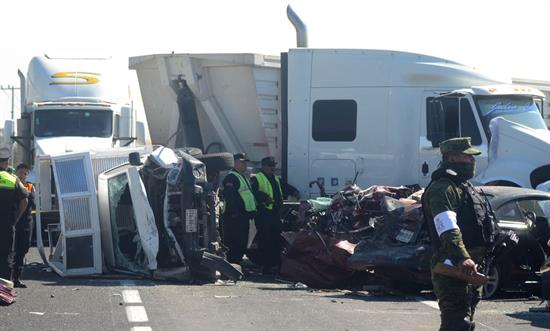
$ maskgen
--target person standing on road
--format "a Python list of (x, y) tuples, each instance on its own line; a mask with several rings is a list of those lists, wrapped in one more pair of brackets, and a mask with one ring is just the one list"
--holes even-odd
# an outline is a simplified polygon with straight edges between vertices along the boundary
[(256, 205), (254, 197), (251, 190), (250, 183), (245, 174), (248, 160), (245, 153), (234, 154), (234, 167), (225, 177), (222, 183), (223, 189), (223, 195), (225, 202), (225, 209), (222, 218), (222, 225), (223, 243), (228, 248), (227, 259), (230, 263), (235, 263), (240, 264), (247, 247), (249, 227), (249, 222), (254, 216), (256, 212)]
[(9, 147), (0, 147), (0, 278), (10, 279), (11, 273), (9, 262), (9, 258), (11, 254), (13, 239), (13, 228), (23, 214), (28, 205), (27, 197), (27, 193), (20, 181), (16, 176), (12, 175), (7, 172), (9, 159), (11, 156), (11, 151)]
[(14, 256), (12, 266), (12, 280), (14, 283), (14, 287), (22, 288), (26, 288), (25, 284), (21, 282), (20, 278), (23, 270), (25, 256), (29, 250), (33, 225), (32, 210), (35, 209), (34, 194), (34, 189), (33, 184), (27, 181), (27, 177), (30, 171), (30, 167), (26, 164), (22, 163), (16, 167), (15, 174), (24, 186), (28, 194), (28, 205), (20, 219), (15, 226), (14, 246)]
[(283, 204), (283, 194), (280, 177), (274, 174), (276, 163), (274, 157), (266, 157), (261, 160), (261, 170), (251, 178), (252, 190), (257, 201), (258, 207), (258, 212), (255, 219), (255, 223), (258, 233), (258, 244), (263, 273), (274, 273), (281, 263), (280, 256), (282, 245), (282, 236), (281, 238), (282, 225), (280, 211)]
[(475, 156), (482, 153), (478, 150), (471, 147), (471, 138), (467, 137), (449, 139), (440, 143), (439, 147), (442, 154), (442, 161), (439, 168), (432, 173), (432, 180), (426, 189), (422, 197), (422, 203), (433, 247), (432, 266), (432, 280), (434, 292), (438, 299), (441, 317), (440, 330), (473, 330), (475, 326), (473, 319), (475, 308), (481, 299), (481, 287), (474, 287), (461, 280), (435, 273), (433, 269), (437, 263), (442, 263), (455, 266), (465, 275), (471, 275), (477, 272), (476, 265), (481, 261), (488, 240), (484, 232), (482, 215), (488, 210), (486, 202), (468, 181), (475, 173)]

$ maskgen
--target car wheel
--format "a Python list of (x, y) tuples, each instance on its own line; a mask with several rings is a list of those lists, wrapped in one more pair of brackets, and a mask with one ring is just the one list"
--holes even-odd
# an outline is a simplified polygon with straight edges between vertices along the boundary
[(501, 279), (501, 275), (500, 270), (497, 266), (493, 266), (487, 273), (487, 278), (488, 278), (487, 282), (483, 287), (483, 299), (488, 299), (494, 297), (499, 290)]

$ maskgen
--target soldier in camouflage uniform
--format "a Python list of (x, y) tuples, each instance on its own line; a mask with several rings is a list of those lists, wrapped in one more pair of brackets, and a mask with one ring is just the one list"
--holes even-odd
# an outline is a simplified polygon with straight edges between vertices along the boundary
[(482, 198), (468, 181), (475, 173), (475, 156), (482, 153), (476, 149), (472, 148), (470, 137), (448, 139), (440, 143), (440, 148), (443, 158), (440, 167), (432, 173), (432, 180), (426, 189), (422, 197), (422, 202), (434, 250), (432, 260), (432, 280), (434, 291), (437, 297), (441, 315), (441, 323), (440, 330), (473, 330), (475, 326), (473, 319), (475, 307), (481, 298), (481, 287), (475, 288), (463, 281), (433, 272), (433, 267), (439, 262), (455, 266), (463, 273), (470, 274), (477, 272), (476, 264), (481, 262), (486, 246), (479, 209), (487, 211), (486, 200)]

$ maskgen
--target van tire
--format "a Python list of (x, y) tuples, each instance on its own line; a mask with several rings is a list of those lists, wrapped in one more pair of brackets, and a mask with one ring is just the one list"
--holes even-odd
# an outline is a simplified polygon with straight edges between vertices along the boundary
[(205, 164), (208, 172), (216, 172), (228, 170), (232, 169), (234, 167), (234, 163), (233, 154), (226, 152), (218, 153), (205, 154), (194, 156), (199, 160)]

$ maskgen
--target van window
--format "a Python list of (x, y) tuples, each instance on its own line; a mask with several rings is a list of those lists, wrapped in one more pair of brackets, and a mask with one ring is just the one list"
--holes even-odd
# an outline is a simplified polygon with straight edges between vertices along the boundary
[(357, 104), (355, 100), (318, 100), (313, 103), (312, 122), (312, 136), (315, 141), (352, 141), (356, 139), (357, 116)]
[(461, 137), (472, 137), (472, 145), (480, 145), (482, 141), (478, 126), (469, 102), (466, 98), (448, 97), (437, 98), (431, 97), (427, 99), (427, 139), (431, 141), (433, 147), (438, 147), (440, 142), (450, 138)]

